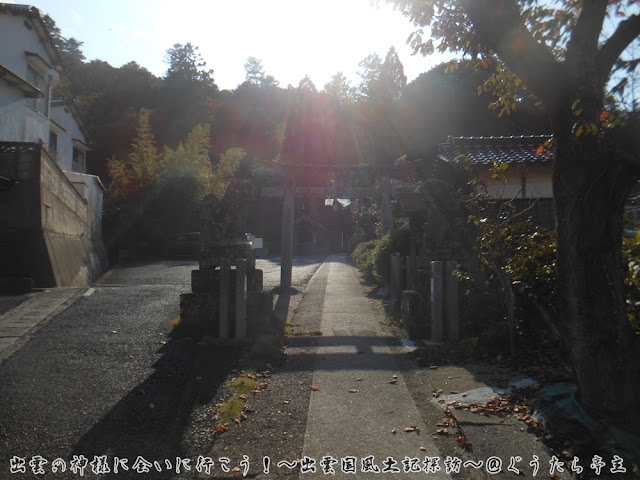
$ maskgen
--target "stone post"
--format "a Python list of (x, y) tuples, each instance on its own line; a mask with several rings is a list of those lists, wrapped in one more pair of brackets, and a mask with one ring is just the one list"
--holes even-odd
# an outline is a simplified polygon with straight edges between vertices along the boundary
[(442, 263), (441, 261), (432, 261), (431, 264), (431, 340), (439, 342), (443, 340), (443, 286)]
[(246, 316), (247, 306), (247, 278), (246, 271), (247, 259), (236, 259), (235, 296), (235, 338), (242, 338), (246, 337), (247, 331), (247, 320)]
[(283, 203), (282, 226), (281, 255), (281, 274), (280, 285), (281, 289), (289, 288), (292, 283), (292, 271), (294, 240), (294, 226), (295, 204), (295, 177), (290, 177), (285, 183)]
[(460, 329), (458, 305), (458, 281), (454, 274), (454, 272), (457, 267), (457, 261), (446, 261), (446, 280), (445, 284), (446, 296), (446, 311), (447, 333), (447, 337), (449, 341), (457, 341), (460, 337)]
[(219, 286), (219, 338), (225, 339), (229, 337), (229, 294), (230, 272), (230, 261), (226, 259), (222, 259), (220, 267)]

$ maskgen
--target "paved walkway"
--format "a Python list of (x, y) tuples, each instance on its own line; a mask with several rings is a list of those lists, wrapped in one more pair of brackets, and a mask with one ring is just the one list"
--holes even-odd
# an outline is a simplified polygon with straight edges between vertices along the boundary
[(0, 316), (0, 363), (26, 340), (27, 334), (41, 322), (59, 311), (60, 308), (64, 308), (66, 303), (86, 288), (67, 287), (69, 288), (53, 288), (35, 294), (24, 302), (6, 312)]
[[(336, 473), (332, 478), (354, 478), (353, 474), (343, 474), (341, 460), (348, 456), (356, 457), (357, 478), (368, 478), (363, 469), (367, 458), (372, 458), (375, 468), (383, 469), (385, 460), (390, 456), (398, 463), (394, 466), (402, 470), (402, 460), (406, 457), (441, 457), (429, 434), (419, 434), (428, 431), (401, 374), (387, 341), (380, 328), (382, 314), (364, 294), (356, 271), (343, 256), (332, 256), (327, 259), (329, 270), (321, 321), (323, 336), (319, 339), (313, 384), (318, 390), (312, 393), (309, 409), (303, 455), (319, 462), (324, 457), (332, 457), (339, 461), (332, 466)], [(412, 474), (401, 473), (403, 478), (424, 478), (425, 472)], [(451, 478), (443, 472), (431, 474), (429, 478)], [(321, 465), (317, 465), (316, 475), (324, 476)], [(404, 432), (407, 427), (417, 427), (416, 432)]]

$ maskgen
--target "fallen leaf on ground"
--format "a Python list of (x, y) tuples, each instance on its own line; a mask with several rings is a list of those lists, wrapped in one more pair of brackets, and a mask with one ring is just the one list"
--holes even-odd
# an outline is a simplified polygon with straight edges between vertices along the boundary
[(420, 447), (418, 448), (422, 451), (426, 451), (428, 450), (424, 447)]
[(363, 381), (363, 379), (362, 378), (359, 378), (355, 379), (355, 381)]
[(397, 380), (395, 379), (391, 380), (389, 380), (388, 383), (391, 384), (397, 384)]
[(436, 431), (436, 433), (440, 434), (444, 434), (445, 435), (449, 433), (447, 428), (441, 428)]
[(268, 388), (268, 384), (266, 383), (262, 383), (259, 385), (259, 389), (264, 390)]
[(360, 391), (356, 389), (351, 389), (350, 388), (349, 393), (357, 393)]
[(234, 418), (236, 419), (233, 419), (235, 423), (239, 425), (241, 423), (239, 419), (238, 418)]
[(320, 388), (316, 386), (312, 386), (310, 387), (312, 391), (319, 391), (320, 389)]
[(248, 401), (248, 396), (244, 394), (240, 395), (239, 394), (239, 398), (246, 401), (247, 399)]
[(439, 367), (436, 365), (431, 365), (429, 368), (433, 370), (437, 369)]
[(404, 429), (405, 432), (419, 432), (420, 430), (418, 426), (409, 426)]
[(449, 392), (452, 394), (458, 394), (459, 392), (460, 391), (452, 390)]
[(237, 473), (241, 471), (240, 467), (234, 467), (231, 471), (235, 473)]
[(283, 404), (290, 404), (290, 400), (285, 400), (284, 399)]
[(460, 446), (464, 448), (468, 448), (472, 447), (471, 443), (463, 436), (458, 436), (456, 440), (456, 441)]
[(216, 427), (215, 431), (219, 433), (225, 432), (228, 431), (228, 427), (221, 425), (220, 425)]
[(391, 433), (395, 435), (397, 433), (397, 429), (395, 428), (393, 429), (392, 429)]

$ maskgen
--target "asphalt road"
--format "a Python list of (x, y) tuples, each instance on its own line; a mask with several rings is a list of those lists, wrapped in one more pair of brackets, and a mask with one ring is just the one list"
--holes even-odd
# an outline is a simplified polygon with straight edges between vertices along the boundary
[[(189, 292), (190, 273), (198, 264), (193, 260), (173, 260), (153, 263), (135, 263), (114, 268), (66, 310), (41, 325), (31, 334), (28, 342), (0, 366), (0, 478), (32, 478), (30, 461), (38, 455), (50, 462), (43, 467), (50, 475), (52, 461), (60, 457), (69, 465), (73, 455), (83, 455), (91, 461), (95, 455), (130, 458), (129, 467), (138, 455), (153, 461), (179, 457), (188, 458), (201, 453), (209, 441), (210, 421), (206, 423), (206, 412), (218, 389), (235, 364), (239, 352), (229, 347), (212, 350), (187, 341), (170, 339), (170, 321), (179, 315), (179, 294)], [(303, 287), (322, 262), (322, 258), (302, 258), (295, 262), (293, 278), (294, 287)], [(279, 265), (277, 261), (259, 260), (257, 267), (263, 269), (266, 290), (279, 284)], [(15, 457), (25, 458), (27, 476), (11, 474), (11, 461)], [(164, 469), (155, 478), (170, 478), (176, 474)], [(68, 471), (54, 478), (79, 478)], [(124, 478), (128, 475), (110, 473), (104, 478)]]

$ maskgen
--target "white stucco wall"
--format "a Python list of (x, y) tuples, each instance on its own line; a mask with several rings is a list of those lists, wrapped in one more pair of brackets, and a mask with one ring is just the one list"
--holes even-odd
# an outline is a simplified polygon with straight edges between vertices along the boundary
[[(26, 98), (21, 90), (0, 79), (0, 141), (39, 142), (48, 143), (49, 133), (46, 114), (47, 97), (39, 98)], [(47, 79), (42, 75), (37, 82), (29, 78), (27, 58), (25, 52), (35, 53), (51, 65), (52, 61), (40, 39), (31, 18), (25, 16), (0, 13), (0, 64), (14, 73), (38, 87), (46, 96), (48, 92)], [(25, 25), (31, 25), (30, 29)]]
[(86, 200), (89, 207), (89, 213), (94, 230), (101, 233), (103, 198), (104, 188), (97, 176), (68, 171), (64, 172), (76, 189), (82, 196)]
[[(551, 164), (531, 164), (527, 165), (525, 170), (526, 196), (523, 196), (522, 187), (522, 171), (520, 166), (516, 164), (511, 164), (501, 177), (497, 179), (492, 178), (492, 173), (488, 168), (481, 170), (478, 174), (479, 179), (487, 184), (487, 192), (491, 198), (509, 200), (513, 198), (525, 198), (529, 199), (548, 198), (553, 198), (551, 177), (552, 169)], [(506, 178), (506, 183), (502, 180)]]
[[(0, 14), (0, 30), (3, 41), (0, 42), (0, 63), (21, 77), (27, 79), (27, 64), (25, 58), (25, 52), (32, 52), (39, 55), (51, 65), (52, 61), (42, 43), (34, 27), (31, 19), (22, 15)], [(29, 30), (25, 25), (25, 21), (32, 27)]]
[(552, 167), (550, 163), (545, 165), (530, 165), (527, 170), (527, 198), (553, 198), (552, 177)]
[[(57, 148), (59, 164), (63, 170), (68, 171), (74, 170), (73, 165), (73, 141), (78, 140), (84, 143), (88, 142), (70, 110), (64, 105), (54, 105), (51, 109), (51, 119), (55, 124), (52, 128), (58, 134), (58, 146)], [(62, 127), (58, 130), (56, 126)]]
[(49, 135), (48, 122), (46, 117), (28, 105), (28, 99), (22, 98), (22, 92), (13, 88), (9, 88), (5, 81), (0, 80), (0, 141), (31, 142), (47, 144)]

